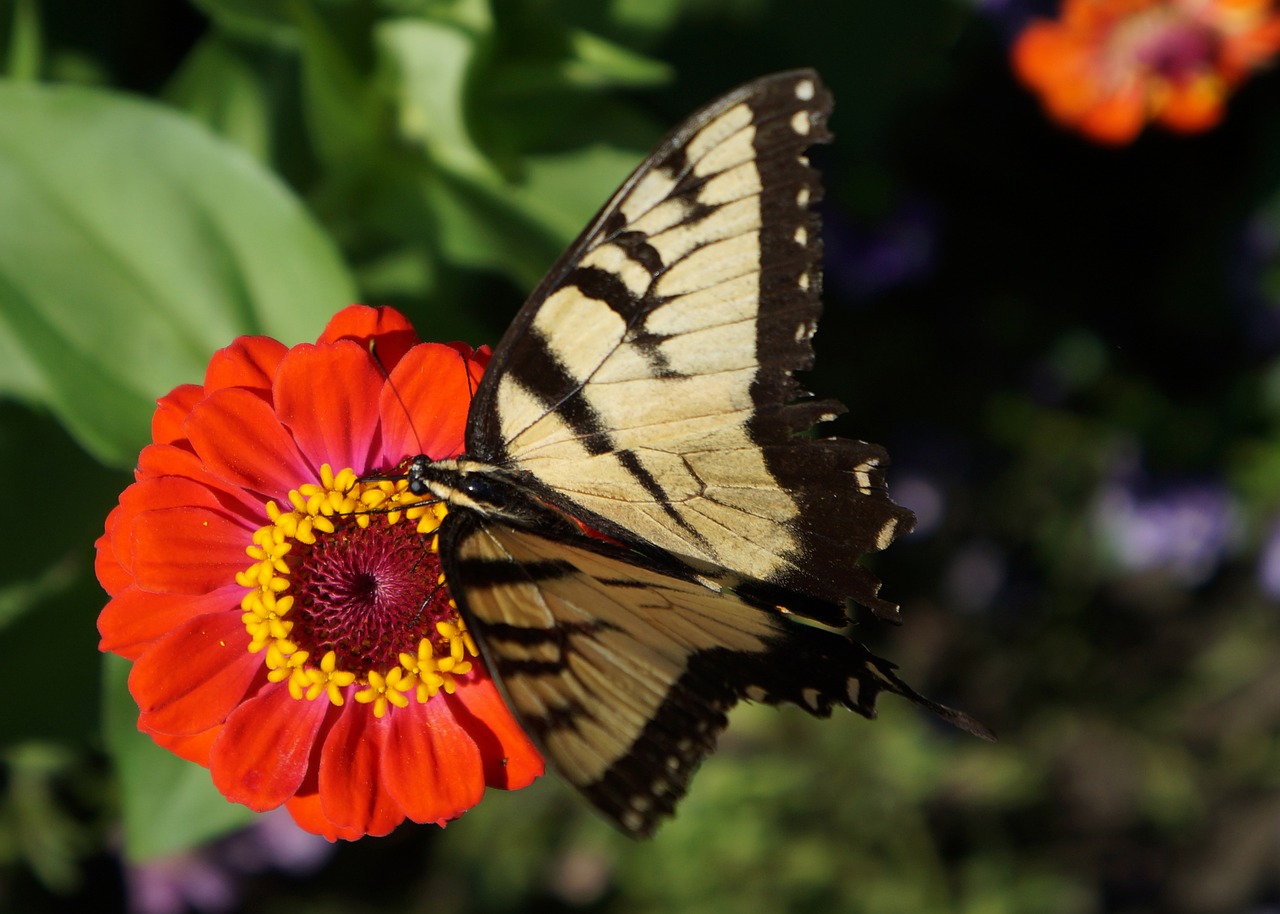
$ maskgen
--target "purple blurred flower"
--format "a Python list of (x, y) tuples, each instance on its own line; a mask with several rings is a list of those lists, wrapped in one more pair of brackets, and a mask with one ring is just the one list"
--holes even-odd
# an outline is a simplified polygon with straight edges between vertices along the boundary
[(917, 521), (912, 532), (914, 536), (927, 537), (937, 530), (946, 515), (946, 494), (938, 481), (924, 474), (907, 472), (896, 475), (892, 482), (891, 495), (895, 501), (914, 512)]
[(970, 4), (982, 15), (996, 23), (1004, 37), (1010, 41), (1025, 28), (1032, 18), (1052, 18), (1057, 12), (1059, 4), (1058, 0), (970, 0)]
[(824, 269), (828, 285), (840, 293), (857, 301), (869, 300), (899, 286), (925, 280), (932, 272), (938, 249), (938, 216), (936, 206), (922, 198), (909, 198), (880, 223), (870, 227), (856, 225), (841, 213), (830, 209), (824, 212), (824, 242), (827, 255)]
[(1280, 599), (1280, 519), (1273, 523), (1269, 536), (1263, 546), (1259, 557), (1258, 574), (1260, 588), (1266, 595), (1275, 599)]
[(281, 809), (260, 815), (254, 826), (229, 836), (220, 843), (219, 851), (228, 865), (239, 872), (249, 874), (271, 869), (298, 876), (314, 872), (327, 861), (334, 851), (334, 845), (321, 837), (305, 831), (296, 825), (291, 817)]
[(239, 902), (239, 889), (237, 876), (200, 852), (189, 852), (129, 867), (127, 881), (130, 909), (137, 914), (180, 914), (189, 910), (214, 914), (231, 910)]
[(1257, 351), (1273, 351), (1280, 343), (1280, 297), (1277, 293), (1277, 281), (1280, 277), (1280, 230), (1277, 226), (1277, 217), (1269, 212), (1264, 212), (1253, 219), (1244, 227), (1236, 244), (1230, 277), (1233, 295), (1242, 313), (1244, 337), (1247, 343)]
[(1096, 496), (1092, 511), (1093, 526), (1105, 555), (1126, 572), (1162, 571), (1182, 586), (1195, 586), (1207, 580), (1239, 542), (1241, 530), (1238, 509), (1224, 486), (1216, 482), (1156, 482), (1147, 479), (1135, 470), (1111, 480)]
[(944, 596), (949, 605), (962, 612), (976, 612), (988, 609), (994, 602), (1008, 578), (1008, 559), (1005, 550), (993, 542), (982, 540), (974, 540), (964, 545), (955, 552), (947, 568), (943, 583)]
[(250, 827), (202, 848), (127, 867), (126, 876), (130, 911), (136, 914), (182, 914), (187, 911), (215, 914), (232, 910), (241, 901), (241, 886), (246, 876), (269, 869), (276, 869), (292, 875), (304, 875), (320, 867), (333, 852), (334, 846), (322, 838), (302, 831), (283, 809), (261, 815)]

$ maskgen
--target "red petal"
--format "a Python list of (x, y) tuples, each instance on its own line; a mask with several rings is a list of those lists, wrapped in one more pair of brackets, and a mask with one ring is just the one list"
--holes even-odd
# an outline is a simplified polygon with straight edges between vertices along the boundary
[(228, 718), (213, 746), (211, 757), (211, 770), (215, 785), (230, 801), (242, 803), (257, 811), (276, 808), (293, 796), (305, 777), (313, 745), (330, 706), (326, 700), (310, 701), (293, 699), (284, 684), (276, 684), (237, 708)]
[(95, 571), (98, 581), (107, 593), (114, 596), (133, 584), (133, 576), (121, 563), (114, 553), (113, 542), (120, 528), (119, 523), (124, 510), (118, 505), (108, 515), (104, 524), (104, 533), (95, 542)]
[(191, 449), (191, 443), (184, 442), (181, 446), (169, 444), (148, 444), (138, 456), (137, 481), (168, 476), (178, 476), (194, 481), (210, 490), (216, 502), (251, 520), (253, 527), (267, 514), (262, 507), (262, 499), (256, 497), (237, 485), (231, 485), (210, 472)]
[(334, 342), (343, 339), (354, 340), (365, 352), (373, 344), (375, 353), (385, 369), (391, 371), (407, 351), (419, 342), (418, 335), (406, 317), (395, 309), (387, 307), (375, 308), (362, 305), (353, 305), (344, 309), (332, 318), (317, 342), (321, 344)]
[(148, 734), (157, 745), (187, 760), (208, 768), (210, 763), (211, 746), (222, 729), (220, 725), (196, 734), (184, 736), (178, 736), (153, 732)]
[[(126, 574), (136, 576), (139, 572), (140, 531), (158, 524), (177, 523), (181, 529), (201, 543), (217, 538), (235, 543), (241, 551), (251, 540), (250, 530), (258, 524), (263, 513), (261, 507), (256, 508), (256, 518), (249, 517), (249, 509), (243, 502), (188, 478), (176, 477), (145, 478), (127, 488), (121, 495), (119, 507), (109, 518), (111, 525), (103, 545), (109, 545), (112, 558)], [(198, 583), (174, 588), (143, 583), (144, 590), (197, 593), (219, 587), (233, 579), (235, 572), (246, 567), (246, 556), (235, 556), (231, 577), (220, 577), (210, 586), (202, 586)], [(169, 578), (179, 570), (175, 567), (166, 567), (173, 558), (168, 549), (167, 530), (162, 528), (160, 546), (143, 557), (159, 566), (162, 578)], [(176, 519), (172, 514), (150, 518), (146, 516), (158, 510), (195, 512)], [(227, 503), (241, 516), (231, 517), (219, 510), (208, 511)], [(197, 564), (203, 566), (210, 556), (197, 556)], [(214, 520), (208, 527), (211, 514)]]
[(297, 824), (306, 831), (322, 836), (330, 841), (343, 840), (355, 840), (364, 837), (365, 833), (355, 828), (345, 828), (337, 826), (324, 815), (320, 798), (317, 793), (295, 796), (286, 802), (286, 808)]
[(271, 406), (258, 395), (246, 390), (232, 388), (214, 392), (194, 409), (186, 425), (187, 434), (196, 452), (209, 470), (230, 484), (243, 487), (282, 502), (290, 489), (318, 478), (317, 468), (310, 465), (300, 452), (290, 433), (278, 420)]
[(1135, 86), (1132, 90), (1113, 93), (1102, 100), (1080, 118), (1078, 126), (1081, 131), (1092, 139), (1109, 144), (1122, 145), (1133, 141), (1141, 131), (1147, 119), (1147, 100), (1141, 88)]
[(478, 744), (483, 762), (486, 785), (506, 789), (518, 789), (526, 786), (544, 773), (544, 762), (537, 749), (509, 711), (493, 681), (486, 676), (472, 678), (459, 686), (455, 694), (445, 696), (454, 716)]
[(374, 441), (379, 419), (377, 406), (384, 379), (367, 351), (349, 340), (325, 346), (302, 345), (294, 347), (281, 363), (273, 390), (273, 397), (278, 418), (291, 432), (300, 449), (316, 464), (329, 463), (336, 472), (348, 466), (360, 473), (370, 470)]
[(466, 423), (472, 395), (479, 382), (481, 368), (454, 348), (443, 344), (423, 343), (413, 348), (391, 374), (390, 381), (383, 389), (379, 404), (382, 423), (384, 459), (394, 465), (406, 456), (423, 453), (434, 459), (456, 455), (463, 450)]
[(413, 702), (406, 708), (393, 710), (390, 719), (391, 725), (384, 748), (382, 770), (387, 789), (399, 803), (408, 817), (417, 822), (442, 822), (456, 817), (478, 803), (484, 792), (484, 769), (479, 749), (471, 737), (454, 718), (448, 705), (437, 696), (423, 704)]
[(288, 350), (284, 344), (271, 338), (258, 336), (254, 337), (240, 337), (231, 344), (213, 355), (206, 371), (204, 388), (209, 393), (223, 388), (236, 387), (247, 388), (266, 393), (270, 391), (273, 379), (280, 361)]
[(205, 395), (203, 386), (187, 384), (178, 386), (165, 396), (158, 399), (157, 407), (152, 419), (151, 427), (153, 442), (168, 444), (184, 439), (185, 435), (182, 426), (191, 410)]
[(319, 794), (324, 815), (337, 826), (372, 835), (388, 835), (405, 817), (404, 813), (386, 789), (380, 770), (390, 719), (378, 720), (367, 706), (350, 703), (341, 709), (339, 718), (325, 739), (319, 769)]
[(193, 452), (187, 447), (164, 444), (153, 444), (143, 448), (139, 455), (137, 473), (139, 479), (169, 475), (183, 476), (194, 479), (199, 475), (210, 476)]
[(184, 507), (214, 508), (219, 504), (208, 488), (197, 485), (191, 480), (179, 477), (153, 478), (141, 479), (124, 490), (120, 497), (117, 516), (111, 538), (116, 560), (132, 574), (136, 544), (133, 539), (133, 528), (139, 516), (151, 510)]
[[(219, 493), (205, 484), (189, 477), (174, 475), (145, 477), (129, 486), (121, 495), (120, 503), (127, 513), (140, 514), (149, 510), (182, 507), (218, 508), (221, 504)], [(260, 506), (257, 514), (265, 515)]]
[(156, 642), (135, 663), (129, 678), (130, 691), (143, 713), (139, 723), (140, 729), (178, 735), (192, 735), (222, 723), (246, 695), (265, 670), (262, 656), (248, 653), (249, 637), (237, 613), (215, 613), (190, 620)]
[(251, 543), (250, 535), (241, 525), (221, 512), (200, 508), (183, 507), (147, 511), (138, 515), (133, 524), (132, 534), (135, 550), (133, 569), (137, 585), (143, 590), (156, 593), (198, 595), (222, 588), (234, 582), (235, 575), (251, 563), (244, 549)]
[(150, 644), (177, 627), (200, 615), (237, 610), (245, 589), (234, 584), (205, 594), (192, 596), (148, 593), (132, 586), (117, 594), (104, 608), (98, 617), (98, 629), (101, 635), (99, 650), (112, 652), (135, 661)]
[(212, 495), (213, 502), (202, 501), (197, 503), (219, 504), (236, 514), (245, 518), (248, 526), (255, 527), (265, 521), (264, 502), (238, 486), (230, 485), (207, 470), (196, 455), (186, 447), (179, 447), (167, 445), (149, 445), (142, 450), (139, 457), (137, 474), (140, 482), (149, 479), (171, 476), (189, 479), (208, 489)]

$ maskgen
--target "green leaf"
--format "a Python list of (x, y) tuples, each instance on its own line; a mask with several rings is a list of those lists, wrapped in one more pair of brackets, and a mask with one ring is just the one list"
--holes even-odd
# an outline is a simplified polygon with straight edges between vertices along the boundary
[(104, 462), (128, 467), (147, 438), (154, 399), (179, 383), (201, 380), (210, 353), (246, 333), (264, 333), (289, 341), (315, 337), (326, 316), (354, 299), (352, 281), (333, 246), (290, 192), (245, 153), (188, 120), (156, 105), (93, 89), (0, 84), (0, 289), (0, 351), (21, 351), (26, 374), (0, 373), (10, 392), (36, 398), (55, 413), (84, 447)]
[(8, 45), (5, 64), (5, 75), (16, 80), (28, 81), (37, 79), (40, 75), (42, 54), (42, 41), (40, 17), (36, 0), (15, 0), (11, 22), (6, 24), (9, 28)]
[(524, 180), (511, 191), (512, 206), (547, 227), (562, 248), (573, 240), (644, 156), (640, 150), (596, 144), (561, 153), (532, 155), (526, 159)]
[(491, 173), (491, 167), (473, 143), (466, 125), (465, 98), (468, 71), (476, 52), (475, 38), (459, 29), (422, 20), (403, 19), (381, 24), (375, 35), (381, 54), (392, 70), (399, 134), (404, 141), (420, 146), (432, 160), (456, 174), (479, 177)]
[(630, 33), (649, 35), (660, 34), (675, 25), (685, 5), (685, 0), (611, 0), (611, 17), (620, 27)]
[(330, 181), (343, 182), (348, 173), (368, 165), (368, 161), (384, 131), (385, 101), (380, 95), (380, 87), (375, 77), (371, 41), (372, 20), (347, 23), (300, 6), (299, 20), (301, 40), (304, 105), (313, 151), (327, 170), (333, 173)]
[(509, 184), (490, 174), (474, 180), (468, 176), (449, 174), (442, 180), (424, 182), (423, 189), (438, 220), (439, 240), (445, 255), (454, 263), (474, 268), (492, 269), (504, 272), (524, 288), (532, 289), (560, 252), (572, 241), (639, 159), (636, 152), (600, 145), (563, 153), (532, 156), (526, 160), (523, 178), (518, 184)]
[(293, 11), (299, 0), (193, 0), (194, 5), (202, 10), (221, 27), (233, 34), (250, 39), (277, 45), (290, 45), (296, 42), (298, 36), (295, 26)]
[(112, 655), (105, 662), (104, 693), (105, 742), (118, 774), (122, 812), (125, 854), (128, 859), (138, 861), (182, 852), (251, 823), (255, 814), (245, 807), (230, 803), (217, 792), (206, 769), (180, 758), (157, 746), (150, 738), (137, 730), (138, 709), (126, 687), (130, 663)]
[(600, 88), (617, 86), (640, 87), (659, 85), (668, 81), (674, 73), (670, 65), (636, 53), (587, 31), (573, 29), (569, 34), (569, 45), (574, 57), (565, 64), (565, 75), (568, 83), (574, 86)]
[(0, 402), (0, 470), (7, 478), (28, 480), (37, 485), (52, 480), (74, 480), (74, 486), (42, 485), (41, 508), (13, 512), (15, 522), (0, 528), (0, 553), (6, 557), (0, 568), (0, 668), (15, 682), (41, 683), (39, 700), (10, 702), (0, 720), (0, 746), (8, 747), (34, 739), (81, 745), (95, 739), (99, 726), (96, 696), (100, 685), (95, 619), (106, 599), (93, 574), (93, 539), (103, 530), (103, 519), (130, 477), (99, 465), (69, 440), (66, 430), (48, 415), (11, 402)]
[(201, 41), (188, 55), (166, 89), (166, 100), (183, 110), (218, 134), (246, 150), (260, 161), (269, 162), (271, 137), (271, 112), (264, 88), (256, 71), (234, 44), (214, 32)]

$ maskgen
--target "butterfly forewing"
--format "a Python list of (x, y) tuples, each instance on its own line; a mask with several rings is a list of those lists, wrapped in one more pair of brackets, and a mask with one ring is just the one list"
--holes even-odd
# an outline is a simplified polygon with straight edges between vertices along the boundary
[(448, 525), (441, 549), (449, 579), (515, 714), (561, 773), (597, 807), (629, 833), (648, 835), (662, 817), (670, 815), (701, 760), (713, 750), (729, 709), (742, 698), (773, 703), (794, 703), (821, 717), (840, 704), (872, 718), (879, 691), (896, 691), (974, 732), (985, 732), (966, 716), (922, 698), (895, 677), (892, 666), (836, 632), (817, 628), (704, 587), (677, 566), (667, 569), (640, 564), (626, 549), (584, 538), (572, 543), (467, 515)]
[(882, 548), (912, 524), (911, 513), (888, 501), (883, 484), (884, 451), (859, 441), (798, 438), (796, 434), (843, 411), (838, 403), (809, 400), (791, 374), (812, 364), (811, 339), (820, 310), (820, 226), (812, 207), (822, 195), (819, 177), (803, 156), (808, 145), (826, 141), (831, 98), (813, 71), (797, 71), (760, 79), (713, 103), (676, 130), (636, 171), (531, 297), (498, 348), (473, 404), (466, 445), (471, 456), (518, 471), (539, 496), (622, 541), (666, 552), (728, 584), (747, 578), (795, 593), (791, 608), (833, 621), (839, 614), (805, 602), (800, 594), (836, 605), (850, 598), (890, 615), (897, 607), (877, 597), (878, 582), (856, 562), (857, 555)]

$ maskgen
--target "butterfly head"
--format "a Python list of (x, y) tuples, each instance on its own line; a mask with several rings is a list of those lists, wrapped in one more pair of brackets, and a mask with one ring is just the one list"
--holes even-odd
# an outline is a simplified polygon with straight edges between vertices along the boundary
[(464, 457), (434, 461), (425, 455), (419, 455), (410, 461), (406, 473), (410, 491), (416, 495), (438, 499), (453, 507), (463, 507), (485, 514), (506, 514), (510, 506), (511, 488), (498, 476), (495, 467)]

